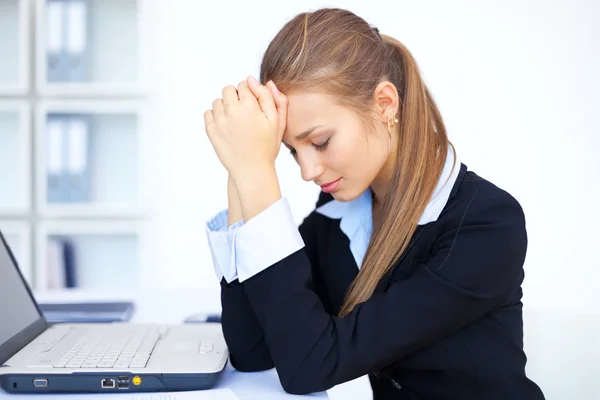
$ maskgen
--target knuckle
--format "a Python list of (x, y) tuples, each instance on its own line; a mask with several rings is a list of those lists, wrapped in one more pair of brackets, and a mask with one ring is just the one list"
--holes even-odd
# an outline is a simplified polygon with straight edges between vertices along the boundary
[(237, 88), (235, 86), (231, 85), (227, 85), (227, 86), (223, 88), (222, 92), (225, 93), (233, 91), (233, 92), (237, 91)]

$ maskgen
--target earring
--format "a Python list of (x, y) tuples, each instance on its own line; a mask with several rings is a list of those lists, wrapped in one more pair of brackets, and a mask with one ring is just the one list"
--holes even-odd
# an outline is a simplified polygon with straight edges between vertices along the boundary
[(388, 121), (388, 132), (390, 140), (392, 139), (392, 133), (391, 131), (395, 124), (399, 122), (398, 119), (393, 117), (393, 114), (389, 114)]

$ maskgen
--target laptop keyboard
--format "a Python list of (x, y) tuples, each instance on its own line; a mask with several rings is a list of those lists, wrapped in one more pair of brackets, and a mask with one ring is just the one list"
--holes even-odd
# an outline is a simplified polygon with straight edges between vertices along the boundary
[(157, 342), (165, 334), (166, 329), (158, 327), (139, 327), (110, 325), (106, 327), (99, 326), (92, 329), (78, 328), (73, 330), (63, 338), (45, 349), (35, 364), (39, 367), (70, 368), (145, 368)]

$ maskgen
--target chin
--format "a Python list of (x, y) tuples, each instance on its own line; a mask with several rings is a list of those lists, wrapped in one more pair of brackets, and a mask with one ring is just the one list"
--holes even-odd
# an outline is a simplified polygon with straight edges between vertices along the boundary
[(359, 197), (361, 193), (355, 193), (351, 191), (340, 189), (333, 193), (331, 193), (332, 197), (336, 200), (342, 202), (346, 202), (351, 201)]

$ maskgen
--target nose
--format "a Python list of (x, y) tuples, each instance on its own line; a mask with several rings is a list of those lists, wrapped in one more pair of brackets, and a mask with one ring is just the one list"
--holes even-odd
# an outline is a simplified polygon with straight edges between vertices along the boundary
[(300, 166), (302, 179), (305, 181), (313, 181), (317, 178), (322, 175), (324, 171), (324, 167), (316, 156), (305, 155), (297, 158), (299, 166)]

